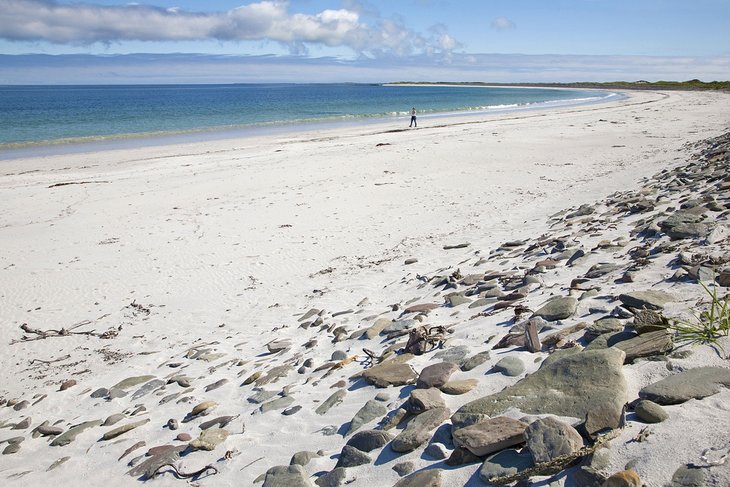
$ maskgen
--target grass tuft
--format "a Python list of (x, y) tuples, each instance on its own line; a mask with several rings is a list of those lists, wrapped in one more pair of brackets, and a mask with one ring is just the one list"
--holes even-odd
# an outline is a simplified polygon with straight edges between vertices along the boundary
[(728, 358), (724, 349), (717, 340), (730, 335), (730, 293), (723, 298), (718, 297), (717, 286), (713, 283), (712, 288), (700, 281), (700, 283), (710, 298), (710, 305), (708, 310), (697, 313), (693, 310), (694, 320), (670, 319), (669, 328), (675, 331), (675, 340), (687, 344), (701, 343), (714, 347), (723, 358)]

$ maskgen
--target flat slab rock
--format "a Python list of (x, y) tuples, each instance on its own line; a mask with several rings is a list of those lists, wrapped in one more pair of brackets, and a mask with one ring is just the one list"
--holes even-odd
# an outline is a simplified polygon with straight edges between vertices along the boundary
[[(551, 414), (585, 419), (590, 411), (600, 408), (607, 408), (616, 413), (614, 417), (619, 417), (626, 401), (627, 387), (623, 373), (624, 351), (610, 348), (608, 349), (584, 351), (570, 354), (547, 361), (534, 373), (498, 393), (475, 400), (464, 405), (452, 416), (453, 425), (458, 428), (474, 424), (485, 417), (493, 417), (501, 414), (511, 408), (517, 408), (527, 414)], [(607, 424), (606, 427), (616, 428), (618, 424)]]
[(266, 473), (264, 480), (263, 487), (314, 487), (314, 484), (309, 480), (309, 476), (304, 468), (299, 465), (291, 465), (287, 466), (279, 466), (271, 467)]
[(393, 487), (441, 487), (441, 469), (431, 469), (417, 472), (401, 479)]
[(700, 367), (675, 374), (645, 387), (638, 394), (643, 399), (647, 399), (661, 405), (679, 404), (692, 399), (701, 399), (718, 393), (722, 387), (730, 387), (730, 369), (719, 367)]
[(578, 302), (576, 298), (570, 297), (558, 297), (551, 300), (544, 305), (533, 314), (533, 317), (541, 317), (547, 321), (553, 321), (570, 318), (576, 312)]
[(363, 372), (362, 377), (370, 383), (378, 387), (399, 386), (416, 383), (417, 375), (410, 365), (403, 363), (398, 363), (394, 361), (388, 361), (375, 366)]
[(649, 309), (658, 310), (663, 309), (665, 304), (678, 300), (675, 296), (669, 293), (663, 291), (649, 290), (620, 294), (619, 299), (623, 305), (631, 308), (642, 309)]
[(430, 432), (446, 420), (447, 420), (450, 414), (450, 410), (446, 408), (436, 408), (424, 412), (418, 415), (409, 422), (406, 427), (390, 444), (393, 451), (401, 453), (406, 453), (414, 450), (430, 439)]
[(467, 449), (477, 456), (485, 456), (504, 449), (524, 443), (524, 433), (528, 425), (520, 421), (504, 416), (499, 416), (456, 430), (453, 434), (454, 445)]

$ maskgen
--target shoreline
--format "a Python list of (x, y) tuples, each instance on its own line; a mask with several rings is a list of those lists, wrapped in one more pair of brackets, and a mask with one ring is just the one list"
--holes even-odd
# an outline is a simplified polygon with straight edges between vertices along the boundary
[[(666, 306), (667, 316), (685, 316), (702, 295), (695, 283), (671, 280), (678, 252), (702, 253), (693, 239), (662, 246), (630, 283), (617, 282), (633, 261), (630, 252), (646, 243), (631, 232), (640, 220), (709, 194), (665, 190), (660, 175), (688, 165), (698, 142), (730, 131), (730, 96), (722, 93), (638, 93), (615, 103), (488, 117), (474, 114), (411, 130), (398, 126), (348, 129), (4, 161), (0, 165), (0, 237), (5, 245), (0, 261), (0, 330), (7, 341), (0, 363), (0, 441), (22, 436), (17, 452), (5, 455), (1, 475), (9, 485), (100, 483), (115, 487), (141, 484), (127, 463), (142, 464), (146, 450), (161, 445), (187, 446), (178, 433), (199, 437), (202, 423), (218, 418), (227, 435), (210, 450), (195, 450), (177, 460), (187, 473), (209, 463), (219, 472), (198, 480), (202, 486), (231, 482), (249, 485), (275, 465), (288, 465), (294, 452), (311, 451), (306, 477), (335, 470), (351, 420), (366, 403), (397, 412), (413, 386), (374, 387), (349, 377), (366, 369), (362, 348), (381, 353), (399, 339), (358, 338), (382, 319), (388, 324), (415, 316), (404, 311), (412, 305), (437, 305), (421, 317), (425, 325), (453, 327), (443, 351), (465, 350), (467, 357), (489, 351), (487, 362), (453, 376), (475, 386), (463, 394), (442, 394), (443, 402), (452, 414), (471, 401), (499, 391), (536, 372), (550, 352), (491, 348), (514, 325), (515, 308), (494, 309), (497, 300), (512, 292), (525, 294), (519, 302), (535, 312), (554, 296), (582, 296), (570, 283), (600, 262), (621, 264), (596, 282), (598, 291), (578, 302), (578, 313), (553, 324), (539, 336), (611, 314), (621, 292), (656, 288), (678, 294), (679, 299)], [(443, 463), (453, 450), (431, 432), (427, 443), (410, 453), (395, 453), (387, 446), (371, 453), (371, 463), (344, 469), (353, 486), (394, 485), (399, 478), (392, 465), (409, 462), (416, 471), (439, 470), (444, 486), (479, 485), (480, 462), (454, 467)], [(671, 420), (652, 427), (659, 444), (683, 450), (682, 463), (696, 460), (715, 431), (727, 435), (727, 422), (706, 425), (701, 414), (720, 418), (729, 393), (725, 388), (717, 397), (667, 407)], [(610, 475), (633, 459), (648, 487), (662, 487), (677, 467), (671, 454), (651, 455), (656, 441), (628, 443), (640, 430), (633, 412), (601, 469)], [(624, 365), (626, 403), (646, 385), (672, 373), (664, 360)], [(65, 446), (50, 446), (53, 437), (34, 437), (30, 432), (45, 420), (67, 432), (74, 425), (108, 419), (119, 414), (119, 425), (91, 425)], [(464, 293), (478, 284), (448, 283), (457, 272), (463, 277), (499, 272), (501, 293), (472, 308), (481, 295)], [(708, 347), (696, 346), (689, 357), (670, 359), (677, 371), (704, 365), (727, 367)], [(515, 377), (491, 370), (505, 356), (518, 357), (526, 369)], [(616, 204), (644, 196), (658, 208), (629, 215)], [(416, 373), (439, 361), (435, 351), (409, 360)], [(568, 267), (558, 254), (584, 248), (587, 259)], [(188, 418), (192, 408), (209, 400), (218, 404), (209, 416)], [(90, 332), (41, 338), (20, 328)], [(99, 437), (129, 423), (137, 426), (111, 441)], [(322, 413), (316, 411), (338, 390), (342, 399)], [(180, 484), (168, 473), (155, 481), (161, 486)], [(166, 427), (169, 418), (179, 421), (179, 432)], [(536, 277), (524, 288), (518, 277)], [(377, 414), (362, 429), (376, 427)], [(682, 425), (692, 423), (693, 440)], [(27, 419), (30, 427), (10, 430)], [(104, 387), (107, 395), (90, 397)], [(712, 212), (707, 221), (726, 213)]]

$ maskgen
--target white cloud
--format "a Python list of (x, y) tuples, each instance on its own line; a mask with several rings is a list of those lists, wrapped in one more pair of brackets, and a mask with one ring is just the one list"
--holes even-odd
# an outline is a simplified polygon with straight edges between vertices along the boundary
[[(265, 0), (244, 5), (225, 12), (204, 13), (187, 11), (179, 8), (161, 8), (136, 4), (120, 6), (104, 6), (85, 3), (60, 4), (52, 0), (4, 0), (0, 11), (0, 37), (12, 41), (46, 41), (51, 43), (81, 45), (130, 41), (186, 41), (209, 40), (229, 41), (266, 40), (278, 42), (287, 46), (294, 52), (304, 52), (307, 44), (334, 47), (347, 47), (358, 53), (393, 53), (401, 55), (424, 51), (429, 46), (441, 50), (447, 50), (459, 44), (447, 34), (440, 39), (426, 39), (397, 22), (376, 17), (367, 22), (361, 16), (361, 8), (328, 9), (314, 14), (294, 13), (289, 11), (289, 2), (281, 0)], [(378, 13), (367, 12), (371, 16)]]
[(509, 19), (505, 17), (498, 17), (491, 22), (491, 27), (498, 30), (506, 30), (513, 29), (517, 26)]

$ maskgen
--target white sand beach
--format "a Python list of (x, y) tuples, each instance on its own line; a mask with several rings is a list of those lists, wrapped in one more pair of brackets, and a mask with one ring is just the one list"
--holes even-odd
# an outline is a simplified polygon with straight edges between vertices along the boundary
[[(611, 219), (600, 212), (556, 230), (551, 214), (602, 201), (616, 192), (637, 191), (652, 175), (690, 161), (694, 143), (730, 132), (730, 95), (724, 93), (637, 91), (610, 103), (511, 113), (419, 118), (419, 128), (407, 130), (408, 120), (325, 131), (0, 161), (0, 437), (0, 451), (14, 444), (20, 448), (0, 456), (0, 484), (37, 486), (86, 485), (129, 486), (142, 484), (127, 463), (158, 445), (188, 445), (174, 438), (184, 432), (197, 439), (202, 422), (222, 416), (228, 436), (210, 451), (196, 450), (173, 462), (187, 473), (211, 464), (216, 468), (194, 480), (176, 478), (169, 469), (151, 485), (251, 485), (272, 466), (287, 465), (297, 451), (321, 452), (303, 467), (311, 483), (336, 467), (349, 421), (374, 396), (391, 413), (407, 399), (413, 386), (376, 387), (349, 377), (366, 369), (364, 347), (379, 353), (398, 340), (358, 338), (381, 317), (396, 321), (411, 304), (434, 303), (440, 306), (423, 315), (423, 324), (453, 326), (442, 350), (462, 346), (470, 356), (489, 349), (492, 358), (470, 371), (458, 371), (453, 378), (478, 380), (466, 394), (442, 396), (451, 415), (470, 401), (498, 392), (537, 370), (550, 351), (531, 353), (520, 347), (491, 350), (512, 324), (513, 309), (490, 314), (493, 303), (477, 308), (443, 305), (449, 290), (433, 287), (433, 276), (485, 274), (489, 271), (526, 273), (536, 264), (513, 252), (492, 259), (489, 254), (507, 241), (531, 242), (575, 230), (589, 257), (580, 267), (559, 265), (540, 273), (521, 303), (534, 312), (552, 296), (581, 295), (569, 283), (598, 262), (626, 262), (630, 246), (598, 245), (629, 238), (630, 227), (640, 216)], [(632, 417), (606, 450), (601, 471), (607, 476), (632, 465), (648, 487), (668, 486), (680, 465), (700, 461), (701, 452), (710, 447), (725, 448), (730, 434), (730, 391), (723, 387), (717, 395), (665, 407), (670, 419), (652, 426), (646, 441), (632, 442), (643, 426)], [(552, 328), (593, 322), (620, 304), (600, 297), (651, 288), (678, 295), (662, 312), (667, 316), (686, 316), (704, 294), (697, 282), (673, 282), (670, 262), (684, 247), (655, 259), (629, 283), (616, 283), (620, 273), (602, 281), (597, 299), (579, 300), (577, 313)], [(440, 468), (441, 486), (484, 485), (478, 474), (481, 461), (452, 468), (423, 452), (428, 442), (409, 453), (395, 453), (388, 445), (369, 454), (374, 462), (345, 469), (352, 486), (392, 486), (401, 478), (392, 465), (409, 461), (414, 471)], [(627, 403), (637, 399), (641, 388), (671, 374), (666, 361), (645, 361), (623, 366)], [(49, 446), (54, 437), (30, 433), (44, 422), (62, 429), (123, 413), (114, 426), (95, 423), (64, 446)], [(730, 367), (712, 348), (696, 344), (690, 356), (669, 358), (677, 371), (703, 366)], [(522, 358), (526, 371), (516, 377), (489, 371), (506, 354)], [(265, 413), (250, 399), (257, 386), (273, 393), (265, 401), (288, 398)], [(730, 478), (727, 465), (706, 469), (705, 485), (721, 485)], [(576, 485), (569, 474), (539, 477), (533, 485)], [(190, 410), (208, 400), (218, 404), (214, 412), (182, 422)], [(341, 402), (321, 415), (314, 411), (338, 389), (346, 392)], [(408, 361), (416, 373), (439, 360), (430, 352)], [(333, 354), (357, 358), (330, 372), (315, 369), (331, 361)], [(104, 441), (103, 435), (127, 423), (136, 428)], [(728, 237), (713, 243), (712, 251), (727, 256)], [(275, 339), (286, 341), (283, 351), (270, 353), (267, 344)], [(280, 366), (283, 376), (266, 383), (260, 378)], [(135, 385), (113, 386), (130, 377), (144, 377)], [(124, 451), (143, 440), (143, 444), (119, 461)], [(102, 387), (119, 393), (92, 397)], [(172, 418), (181, 423), (175, 432), (166, 426)], [(297, 406), (302, 409), (285, 416), (281, 410)], [(146, 394), (137, 389), (154, 380)], [(709, 222), (728, 211), (708, 214)], [(311, 308), (319, 314), (301, 320)], [(361, 429), (375, 429), (377, 419)]]

